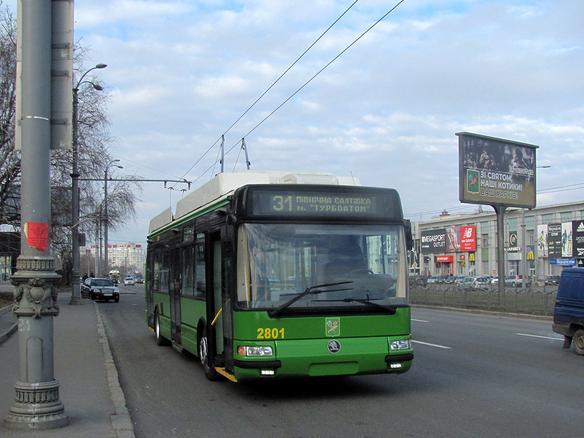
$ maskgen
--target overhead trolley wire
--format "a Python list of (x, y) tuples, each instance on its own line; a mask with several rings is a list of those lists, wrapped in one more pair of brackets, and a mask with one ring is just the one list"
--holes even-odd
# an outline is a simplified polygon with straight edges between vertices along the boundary
[(359, 0), (354, 0), (341, 15), (334, 20), (295, 60), (278, 76), (258, 98), (229, 126), (223, 133), (184, 174), (181, 178), (186, 177), (191, 170), (201, 162), (203, 158), (207, 155), (212, 148), (216, 146), (222, 138), (224, 136), (264, 97), (307, 53), (311, 50), (313, 46), (317, 44), (329, 31)]
[[(400, 0), (389, 10), (361, 34), (317, 72), (271, 112), (258, 123), (243, 136), (243, 138), (247, 137), (252, 133), (287, 103), (311, 82), (340, 57), (354, 45), (364, 36), (375, 27), (389, 15), (406, 0)], [(239, 143), (239, 141), (232, 146), (230, 148), (225, 154), (226, 155), (234, 149)]]

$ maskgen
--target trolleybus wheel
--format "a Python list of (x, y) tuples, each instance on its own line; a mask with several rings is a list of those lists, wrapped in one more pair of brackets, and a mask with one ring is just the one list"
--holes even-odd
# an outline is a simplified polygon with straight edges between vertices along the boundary
[(167, 345), (167, 341), (162, 337), (160, 329), (160, 325), (158, 311), (156, 311), (155, 314), (155, 326), (154, 331), (156, 343), (158, 346), (162, 346)]
[(580, 355), (584, 355), (584, 329), (578, 329), (574, 334), (572, 340), (574, 345), (574, 349), (576, 353)]
[(199, 347), (198, 345), (199, 358), (205, 374), (208, 379), (212, 381), (217, 380), (218, 375), (216, 371), (210, 366), (209, 359), (208, 344), (208, 340), (206, 332), (206, 328), (203, 328), (202, 334), (199, 338)]

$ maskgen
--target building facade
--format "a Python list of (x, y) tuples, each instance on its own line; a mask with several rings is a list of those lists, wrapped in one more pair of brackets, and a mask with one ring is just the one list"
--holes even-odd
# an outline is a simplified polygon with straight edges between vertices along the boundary
[[(526, 275), (541, 281), (548, 276), (560, 275), (564, 266), (584, 266), (584, 201), (536, 208), (531, 210), (521, 209), (507, 209), (505, 219), (505, 271), (508, 276)], [(414, 228), (415, 244), (415, 252), (410, 259), (410, 272), (426, 276), (445, 275), (464, 276), (497, 275), (497, 221), (494, 211), (490, 213), (480, 213), (468, 215), (454, 215), (444, 214), (429, 221), (416, 223)]]
[[(145, 259), (145, 248), (140, 244), (132, 242), (122, 243), (108, 244), (108, 257), (109, 265), (108, 272), (113, 269), (120, 271), (123, 275), (139, 273), (143, 274)], [(98, 245), (94, 245), (89, 248), (85, 248), (87, 254), (88, 252), (94, 260), (99, 260), (100, 254)], [(99, 272), (98, 263), (96, 263), (96, 272)], [(103, 248), (101, 252), (101, 257), (103, 257)]]

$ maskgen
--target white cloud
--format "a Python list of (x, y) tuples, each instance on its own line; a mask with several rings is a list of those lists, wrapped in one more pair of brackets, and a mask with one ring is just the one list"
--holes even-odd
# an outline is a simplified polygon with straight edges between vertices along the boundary
[[(538, 174), (540, 188), (580, 181), (584, 124), (584, 83), (580, 77), (584, 67), (582, 52), (584, 2), (568, 0), (559, 7), (551, 0), (528, 3), (521, 0), (420, 0), (405, 3), (246, 139), (253, 168), (326, 171), (345, 175), (351, 172), (365, 184), (399, 187), (407, 211), (429, 211), (458, 205), (456, 131), (470, 131), (538, 144), (538, 161), (553, 165)], [(89, 62), (106, 62), (110, 67), (98, 73), (111, 93), (111, 114), (114, 155), (129, 160), (124, 166), (147, 177), (183, 175), (192, 164), (301, 52), (348, 6), (346, 2), (327, 0), (300, 3), (292, 0), (206, 1), (92, 1), (77, 2), (77, 36), (91, 48)], [(226, 146), (231, 146), (389, 8), (385, 0), (360, 1), (227, 135)], [(160, 211), (169, 204), (169, 192), (160, 186), (149, 185), (139, 206), (138, 216)], [(214, 149), (187, 175), (194, 180), (212, 165), (218, 151)], [(119, 232), (133, 240), (146, 235), (140, 218), (135, 225)], [(542, 196), (541, 202), (557, 199), (581, 199), (583, 192), (575, 191)], [(231, 170), (238, 154), (238, 147), (226, 157), (226, 168)], [(211, 168), (198, 184), (211, 174)]]

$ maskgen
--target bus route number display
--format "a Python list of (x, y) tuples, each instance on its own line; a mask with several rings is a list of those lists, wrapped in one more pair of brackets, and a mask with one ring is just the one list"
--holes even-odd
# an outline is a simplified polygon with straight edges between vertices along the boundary
[(294, 193), (290, 192), (279, 193), (275, 192), (261, 192), (255, 194), (256, 198), (254, 204), (254, 213), (262, 215), (290, 215), (323, 216), (359, 216), (376, 215), (377, 211), (377, 201), (376, 196), (356, 194), (324, 193), (320, 193), (298, 192)]

